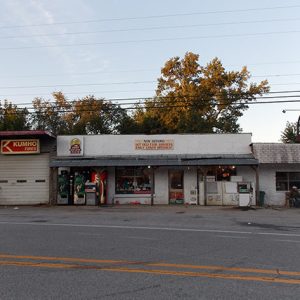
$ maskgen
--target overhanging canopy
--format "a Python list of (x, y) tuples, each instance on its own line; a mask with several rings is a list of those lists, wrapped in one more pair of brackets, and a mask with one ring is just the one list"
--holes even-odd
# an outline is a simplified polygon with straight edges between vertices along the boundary
[(135, 166), (212, 166), (219, 165), (252, 166), (256, 166), (259, 162), (251, 154), (247, 155), (232, 155), (212, 156), (210, 155), (198, 157), (176, 156), (165, 156), (129, 157), (101, 157), (80, 158), (70, 157), (66, 158), (58, 157), (53, 159), (50, 163), (50, 167), (90, 167)]

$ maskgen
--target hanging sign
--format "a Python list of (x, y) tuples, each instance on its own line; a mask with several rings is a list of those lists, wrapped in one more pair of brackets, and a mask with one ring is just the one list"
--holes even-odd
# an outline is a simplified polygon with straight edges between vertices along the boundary
[(38, 139), (19, 139), (17, 140), (2, 140), (1, 143), (1, 153), (4, 154), (35, 154), (40, 153), (40, 144)]

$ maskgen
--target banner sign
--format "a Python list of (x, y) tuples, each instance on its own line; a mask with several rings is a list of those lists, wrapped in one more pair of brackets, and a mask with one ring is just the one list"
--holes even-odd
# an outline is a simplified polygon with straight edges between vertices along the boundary
[(4, 154), (35, 154), (40, 153), (40, 144), (38, 139), (19, 139), (17, 140), (2, 140), (1, 143), (1, 153)]
[(174, 148), (174, 140), (170, 140), (152, 139), (150, 140), (135, 140), (135, 150), (173, 150)]

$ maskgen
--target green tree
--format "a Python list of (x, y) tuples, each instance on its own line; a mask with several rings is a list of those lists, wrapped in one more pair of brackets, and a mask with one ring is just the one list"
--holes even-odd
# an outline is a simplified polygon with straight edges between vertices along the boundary
[(127, 116), (126, 111), (119, 106), (113, 103), (102, 98), (98, 99), (93, 96), (87, 96), (83, 98), (73, 101), (73, 110), (68, 116), (69, 119), (68, 122), (71, 134), (104, 134), (119, 133), (122, 128), (124, 127), (123, 123)]
[(181, 133), (214, 133), (239, 132), (241, 129), (238, 123), (238, 119), (248, 107), (247, 103), (254, 101), (257, 95), (261, 95), (269, 91), (268, 81), (264, 80), (258, 84), (254, 83), (247, 83), (251, 76), (246, 67), (244, 67), (239, 71), (226, 71), (218, 57), (214, 59), (205, 66), (202, 66), (198, 63), (199, 55), (188, 52), (183, 59), (175, 57), (167, 61), (161, 71), (161, 77), (159, 78), (155, 98), (145, 101), (144, 107), (140, 106), (140, 110), (136, 112), (134, 118), (138, 125), (142, 128), (146, 126), (149, 133)]
[(52, 95), (55, 101), (45, 100), (39, 97), (35, 98), (32, 103), (33, 103), (34, 113), (32, 113), (31, 118), (32, 128), (39, 130), (46, 130), (51, 132), (54, 134), (65, 134), (69, 131), (67, 119), (68, 119), (68, 114), (71, 110), (72, 106), (62, 92), (54, 92)]
[(129, 123), (134, 124), (133, 120), (127, 115), (126, 111), (119, 106), (102, 98), (97, 98), (93, 96), (87, 96), (81, 99), (69, 101), (61, 91), (53, 93), (54, 102), (49, 100), (45, 100), (41, 98), (36, 98), (33, 102), (34, 112), (32, 115), (32, 124), (35, 129), (41, 129), (50, 131), (55, 134), (107, 134), (124, 132), (129, 130)]
[(0, 100), (0, 130), (2, 131), (15, 130), (26, 130), (30, 129), (30, 124), (28, 118), (28, 110), (25, 108), (18, 108), (18, 107), (7, 100), (4, 100), (4, 104), (2, 105)]
[(287, 122), (286, 125), (285, 129), (281, 132), (281, 141), (284, 143), (297, 143), (297, 122)]

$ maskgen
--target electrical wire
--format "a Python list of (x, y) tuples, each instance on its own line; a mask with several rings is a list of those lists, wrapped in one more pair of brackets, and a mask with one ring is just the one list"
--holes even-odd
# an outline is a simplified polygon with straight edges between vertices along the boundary
[(131, 28), (113, 29), (105, 30), (87, 31), (55, 33), (34, 34), (26, 35), (2, 36), (0, 36), (0, 39), (14, 39), (21, 38), (42, 37), (46, 37), (76, 35), (96, 34), (103, 33), (129, 32), (132, 31), (147, 31), (151, 30), (172, 29), (189, 28), (202, 27), (219, 26), (230, 25), (253, 24), (261, 23), (280, 22), (299, 21), (300, 18), (287, 18), (283, 19), (278, 19), (258, 20), (250, 21), (228, 22), (211, 23), (199, 24), (184, 25), (162, 26), (145, 27), (135, 28)]
[(155, 42), (163, 42), (183, 40), (195, 40), (204, 39), (221, 38), (244, 37), (267, 36), (279, 34), (290, 34), (299, 33), (299, 30), (292, 30), (288, 31), (279, 31), (269, 32), (253, 33), (233, 34), (211, 35), (194, 36), (186, 37), (162, 38), (147, 39), (135, 40), (111, 41), (112, 42), (97, 42), (77, 43), (67, 44), (45, 45), (32, 46), (10, 47), (0, 47), (0, 51), (11, 50), (39, 49), (44, 48), (70, 47), (87, 46), (115, 45), (124, 44)]
[(245, 9), (225, 10), (221, 10), (201, 12), (183, 13), (171, 14), (155, 15), (143, 16), (131, 17), (111, 18), (101, 19), (87, 20), (77, 21), (61, 22), (43, 23), (24, 25), (19, 25), (1, 26), (0, 29), (23, 28), (33, 27), (48, 26), (60, 25), (93, 23), (106, 22), (117, 21), (140, 20), (147, 19), (164, 18), (175, 17), (192, 16), (201, 15), (218, 14), (229, 13), (246, 12), (259, 11), (287, 9), (293, 8), (294, 9), (300, 7), (300, 5), (289, 5), (287, 6), (273, 6), (269, 7), (251, 8)]

